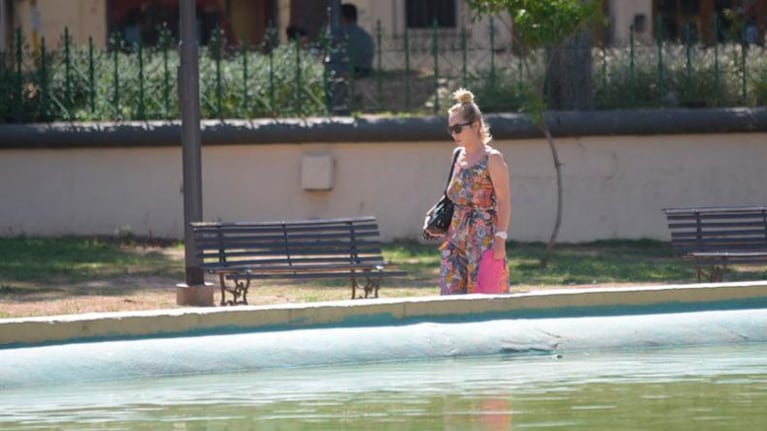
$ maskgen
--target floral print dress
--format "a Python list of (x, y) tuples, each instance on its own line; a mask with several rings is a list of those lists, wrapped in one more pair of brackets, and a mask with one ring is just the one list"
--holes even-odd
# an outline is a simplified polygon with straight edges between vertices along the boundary
[(475, 289), (480, 258), (483, 252), (492, 246), (498, 220), (496, 208), (496, 199), (488, 168), (488, 155), (491, 148), (487, 147), (485, 153), (479, 161), (470, 167), (462, 168), (458, 162), (454, 168), (455, 173), (447, 188), (447, 196), (454, 204), (454, 212), (450, 227), (441, 246), (440, 290), (442, 295), (469, 293), (474, 293)]

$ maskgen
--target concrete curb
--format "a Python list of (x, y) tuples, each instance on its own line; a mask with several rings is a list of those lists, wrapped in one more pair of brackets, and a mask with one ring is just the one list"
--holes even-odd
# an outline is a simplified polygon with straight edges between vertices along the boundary
[(30, 346), (94, 341), (271, 331), (341, 326), (345, 327), (395, 325), (424, 321), (470, 321), (498, 319), (594, 316), (756, 308), (767, 308), (767, 281), (748, 282), (652, 286), (648, 287), (572, 289), (504, 295), (471, 295), (448, 297), (427, 297), (344, 301), (268, 306), (251, 306), (158, 310), (139, 312), (100, 313), (13, 319), (0, 319), (0, 349)]
[[(369, 115), (360, 117), (314, 117), (299, 119), (205, 120), (201, 121), (201, 137), (203, 145), (238, 145), (319, 142), (385, 142), (441, 141), (445, 139), (445, 116), (395, 117)], [(585, 136), (726, 133), (763, 132), (767, 126), (767, 107), (752, 108), (688, 108), (576, 111), (551, 111), (545, 113), (545, 119), (554, 137)], [(0, 149), (29, 148), (46, 148), (180, 146), (180, 120), (169, 121), (95, 122), (72, 122), (17, 124), (0, 124)], [(499, 113), (486, 116), (496, 139), (526, 139), (544, 137), (538, 127), (524, 114)]]

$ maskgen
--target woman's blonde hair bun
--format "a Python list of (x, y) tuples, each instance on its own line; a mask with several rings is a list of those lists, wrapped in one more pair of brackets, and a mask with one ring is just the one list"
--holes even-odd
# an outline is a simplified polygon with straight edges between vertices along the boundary
[(474, 95), (468, 90), (463, 88), (456, 90), (452, 95), (453, 99), (459, 103), (464, 104), (469, 103), (473, 103), (474, 99)]

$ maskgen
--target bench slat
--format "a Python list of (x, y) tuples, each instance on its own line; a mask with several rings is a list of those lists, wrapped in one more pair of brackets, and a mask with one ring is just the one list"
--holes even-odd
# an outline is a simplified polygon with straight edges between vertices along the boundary
[(706, 231), (688, 230), (671, 232), (672, 239), (679, 239), (700, 237), (704, 238), (722, 236), (733, 236), (735, 235), (745, 237), (761, 237), (767, 240), (767, 230), (762, 228), (758, 229), (749, 229), (727, 230), (704, 230)]
[(251, 256), (256, 257), (263, 256), (282, 255), (286, 260), (291, 256), (345, 256), (373, 254), (381, 255), (381, 248), (378, 246), (359, 246), (352, 248), (330, 247), (321, 247), (317, 248), (309, 247), (302, 247), (294, 249), (286, 249), (285, 247), (263, 248), (253, 248), (251, 249), (239, 247), (226, 248), (224, 253), (221, 253), (219, 249), (213, 249), (198, 251), (197, 256), (205, 259), (220, 258), (225, 256), (238, 257), (246, 257)]
[[(230, 274), (225, 277), (229, 280), (242, 280), (275, 279), (311, 279), (324, 278), (329, 279), (346, 278), (352, 275), (351, 271), (340, 271), (338, 272), (325, 272), (277, 273), (254, 273), (250, 274), (244, 273)], [(363, 272), (358, 272), (353, 275), (363, 277), (369, 275), (382, 278), (393, 277), (402, 277), (407, 275), (407, 271), (373, 271), (370, 275)]]
[(675, 220), (694, 219), (700, 217), (704, 217), (714, 219), (724, 219), (759, 218), (764, 217), (767, 212), (767, 210), (753, 211), (729, 211), (724, 210), (720, 211), (704, 212), (676, 213), (667, 214), (667, 218), (670, 220)]
[(331, 218), (321, 219), (293, 220), (271, 221), (244, 221), (216, 222), (210, 221), (192, 222), (192, 226), (197, 227), (202, 227), (218, 225), (232, 225), (255, 226), (283, 225), (294, 226), (317, 226), (344, 223), (355, 223), (370, 222), (377, 223), (375, 216), (363, 216), (361, 217)]
[(210, 250), (227, 249), (252, 249), (275, 250), (283, 250), (288, 242), (291, 248), (315, 249), (324, 249), (333, 250), (343, 248), (350, 250), (356, 248), (362, 248), (381, 247), (381, 243), (376, 240), (357, 239), (352, 241), (346, 241), (341, 239), (331, 240), (313, 241), (308, 239), (279, 241), (280, 242), (237, 239), (227, 239), (227, 240), (215, 242), (211, 241), (201, 241), (198, 243), (198, 249)]
[(338, 231), (340, 230), (326, 231), (321, 231), (287, 232), (282, 231), (266, 232), (254, 232), (250, 231), (230, 232), (225, 231), (198, 233), (199, 237), (204, 239), (231, 238), (275, 240), (290, 238), (294, 238), (298, 239), (305, 238), (328, 238), (377, 237), (380, 233), (376, 230), (372, 230)]
[(224, 254), (210, 253), (198, 254), (203, 260), (208, 261), (218, 260), (223, 261), (230, 259), (254, 259), (256, 260), (268, 258), (274, 258), (284, 260), (301, 259), (299, 258), (310, 259), (335, 258), (348, 259), (369, 256), (381, 256), (380, 250), (360, 250), (353, 254), (347, 250), (343, 252), (335, 253), (327, 251), (317, 252), (309, 250), (300, 250), (290, 251), (289, 256), (284, 250), (275, 252), (274, 250), (254, 251), (232, 251), (231, 249)]
[(767, 206), (761, 205), (742, 205), (740, 206), (719, 206), (697, 207), (664, 208), (663, 211), (668, 215), (674, 215), (694, 213), (708, 213), (712, 214), (723, 213), (729, 214), (743, 212), (750, 212), (767, 211)]
[(255, 267), (259, 265), (287, 265), (291, 264), (295, 265), (318, 264), (329, 264), (352, 263), (362, 265), (374, 266), (378, 264), (385, 263), (381, 256), (370, 255), (372, 256), (362, 256), (351, 261), (349, 257), (339, 258), (307, 259), (296, 258), (289, 261), (283, 258), (260, 259), (241, 259), (243, 260), (229, 259), (223, 263), (218, 261), (203, 263), (204, 267), (209, 269), (238, 267), (240, 268)]
[(336, 223), (328, 224), (310, 224), (306, 223), (300, 224), (260, 223), (253, 224), (241, 223), (193, 223), (192, 225), (195, 230), (201, 232), (267, 232), (282, 231), (293, 232), (345, 230), (357, 229), (364, 230), (377, 229), (377, 224), (373, 221), (365, 221), (357, 222)]
[(713, 237), (703, 237), (695, 238), (697, 237), (675, 238), (671, 240), (677, 244), (703, 245), (712, 244), (722, 244), (727, 243), (735, 245), (742, 244), (760, 245), (763, 247), (767, 245), (765, 238), (740, 236), (730, 237), (721, 235)]
[(337, 263), (329, 264), (309, 264), (305, 263), (300, 265), (277, 264), (275, 265), (250, 265), (238, 267), (242, 272), (250, 274), (264, 273), (301, 272), (331, 272), (341, 270), (347, 272), (354, 270), (360, 271), (367, 270), (372, 270), (379, 266), (374, 263), (366, 264), (341, 264)]
[(275, 240), (285, 238), (310, 238), (315, 237), (322, 238), (326, 237), (330, 238), (337, 237), (368, 237), (381, 235), (377, 229), (353, 229), (314, 230), (288, 231), (281, 229), (266, 231), (238, 230), (234, 231), (221, 230), (215, 231), (210, 230), (196, 233), (201, 238), (256, 238), (273, 239)]
[(694, 231), (698, 229), (734, 229), (751, 227), (749, 228), (764, 228), (765, 220), (746, 221), (742, 221), (729, 223), (717, 222), (689, 223), (669, 223), (668, 227), (672, 230), (685, 230)]
[(684, 258), (700, 260), (705, 262), (710, 265), (744, 264), (762, 264), (767, 263), (767, 252), (743, 252), (721, 251), (713, 251), (709, 252), (692, 252)]

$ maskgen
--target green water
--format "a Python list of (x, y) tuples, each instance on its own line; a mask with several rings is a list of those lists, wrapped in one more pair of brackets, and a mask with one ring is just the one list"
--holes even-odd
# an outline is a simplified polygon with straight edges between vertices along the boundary
[(563, 356), (493, 357), (319, 368), (265, 370), (242, 374), (179, 377), (137, 381), (15, 389), (0, 392), (0, 430), (278, 430), (283, 431), (306, 430), (643, 430), (701, 431), (706, 430), (754, 430), (767, 428), (767, 344), (742, 344), (726, 346), (599, 353), (573, 353)]

